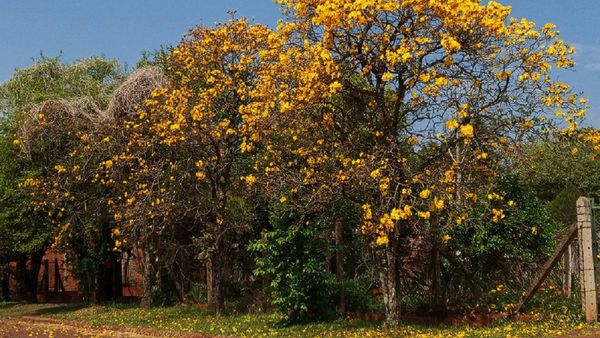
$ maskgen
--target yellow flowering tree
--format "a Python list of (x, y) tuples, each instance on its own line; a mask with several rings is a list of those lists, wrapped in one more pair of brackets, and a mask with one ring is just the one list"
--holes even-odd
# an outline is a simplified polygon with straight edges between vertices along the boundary
[[(477, 201), (501, 201), (502, 193), (494, 191), (491, 182), (504, 160), (521, 142), (543, 132), (557, 130), (565, 134), (573, 133), (585, 111), (586, 101), (572, 92), (567, 84), (552, 80), (551, 70), (572, 67), (573, 48), (557, 38), (558, 33), (550, 23), (537, 30), (532, 21), (509, 18), (510, 8), (493, 1), (485, 5), (476, 0), (427, 1), (423, 0), (279, 0), (292, 22), (280, 26), (281, 33), (291, 32), (289, 39), (308, 51), (320, 49), (319, 55), (334, 62), (323, 62), (320, 68), (303, 68), (302, 74), (285, 73), (276, 103), (277, 142), (260, 169), (266, 174), (281, 177), (275, 181), (291, 195), (295, 193), (304, 197), (300, 205), (318, 208), (339, 192), (350, 196), (363, 204), (363, 231), (380, 248), (382, 285), (388, 323), (397, 325), (400, 317), (400, 266), (410, 238), (426, 238), (431, 263), (429, 283), (433, 290), (440, 290), (439, 248), (449, 241), (446, 229), (462, 222), (470, 206)], [(290, 82), (300, 88), (307, 77), (312, 88), (321, 80), (327, 89), (315, 93), (290, 91)], [(489, 208), (490, 221), (501, 223), (506, 211), (495, 205)], [(307, 96), (311, 104), (304, 103)]]
[(252, 185), (257, 177), (244, 174), (249, 167), (247, 159), (262, 137), (268, 112), (258, 109), (259, 93), (256, 88), (270, 81), (270, 72), (264, 68), (277, 53), (263, 52), (281, 47), (280, 39), (266, 26), (251, 25), (245, 20), (233, 20), (213, 28), (199, 27), (191, 31), (167, 58), (168, 85), (156, 90), (140, 109), (126, 119), (124, 126), (126, 145), (122, 152), (106, 160), (104, 164), (109, 175), (102, 179), (118, 187), (121, 196), (115, 201), (114, 218), (121, 224), (117, 237), (120, 244), (131, 235), (148, 243), (154, 243), (153, 258), (161, 256), (159, 235), (165, 234), (178, 225), (194, 229), (197, 234), (195, 241), (201, 249), (195, 254), (205, 259), (209, 304), (218, 316), (224, 314), (223, 275), (224, 254), (229, 246), (227, 237), (245, 227), (238, 214), (230, 211), (233, 204), (237, 203), (245, 185)]

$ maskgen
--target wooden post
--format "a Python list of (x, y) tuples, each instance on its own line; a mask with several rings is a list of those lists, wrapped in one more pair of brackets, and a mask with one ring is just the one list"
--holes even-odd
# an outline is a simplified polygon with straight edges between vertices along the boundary
[(569, 229), (569, 231), (556, 248), (554, 252), (543, 265), (529, 287), (515, 307), (513, 314), (514, 315), (518, 314), (526, 303), (530, 300), (540, 287), (550, 273), (552, 269), (558, 262), (578, 233), (578, 224), (573, 224)]
[(586, 322), (596, 322), (598, 318), (597, 297), (594, 266), (593, 247), (593, 236), (596, 235), (592, 233), (592, 217), (591, 200), (586, 197), (580, 197), (577, 201), (577, 213), (578, 235), (579, 242), (580, 264), (581, 295), (582, 303), (582, 310), (585, 316)]

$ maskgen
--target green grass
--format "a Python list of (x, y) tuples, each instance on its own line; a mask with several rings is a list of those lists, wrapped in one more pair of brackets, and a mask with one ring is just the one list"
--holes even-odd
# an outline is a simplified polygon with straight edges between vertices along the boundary
[(277, 323), (282, 317), (278, 314), (236, 314), (220, 318), (213, 317), (204, 310), (182, 306), (149, 309), (145, 310), (136, 305), (110, 305), (89, 307), (81, 305), (5, 303), (0, 303), (0, 317), (40, 316), (58, 319), (82, 321), (95, 325), (120, 325), (130, 327), (142, 327), (173, 331), (181, 331), (201, 333), (209, 335), (252, 337), (409, 337), (503, 337), (511, 336), (528, 337), (566, 336), (575, 329), (594, 330), (600, 327), (593, 325), (585, 325), (569, 320), (540, 321), (531, 323), (507, 322), (489, 327), (464, 326), (460, 327), (405, 325), (398, 328), (389, 328), (381, 324), (341, 320), (331, 322), (306, 324), (280, 328)]

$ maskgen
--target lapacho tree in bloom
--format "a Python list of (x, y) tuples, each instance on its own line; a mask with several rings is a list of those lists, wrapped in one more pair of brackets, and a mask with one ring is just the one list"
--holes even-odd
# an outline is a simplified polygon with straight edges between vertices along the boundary
[[(573, 93), (567, 84), (553, 80), (552, 70), (573, 67), (573, 48), (563, 42), (551, 23), (537, 29), (532, 21), (509, 18), (511, 8), (492, 1), (485, 5), (477, 0), (279, 0), (290, 20), (278, 27), (289, 43), (300, 48), (321, 50), (320, 56), (335, 61), (296, 75), (289, 68), (289, 59), (282, 55), (278, 74), (286, 74), (269, 90), (278, 94), (272, 105), (273, 137), (267, 153), (257, 161), (257, 172), (273, 178), (272, 182), (282, 193), (281, 202), (295, 203), (313, 212), (329, 205), (332, 198), (341, 194), (362, 203), (363, 212), (362, 233), (371, 237), (381, 259), (380, 267), (387, 322), (398, 325), (400, 319), (401, 269), (413, 251), (425, 248), (430, 255), (430, 284), (434, 302), (441, 302), (439, 252), (450, 240), (446, 230), (463, 222), (475, 203), (489, 207), (489, 221), (500, 224), (509, 208), (519, 202), (505, 200), (501, 191), (495, 191), (492, 180), (521, 142), (548, 132), (573, 133), (585, 113), (586, 101)], [(316, 93), (298, 90), (306, 83), (313, 87), (318, 80), (325, 80), (329, 88)], [(310, 76), (315, 72), (328, 77)]]

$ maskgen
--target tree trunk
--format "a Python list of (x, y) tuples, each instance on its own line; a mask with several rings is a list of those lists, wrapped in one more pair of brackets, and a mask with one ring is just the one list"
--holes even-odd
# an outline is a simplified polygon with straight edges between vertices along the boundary
[(399, 277), (398, 279), (399, 264), (396, 252), (396, 240), (390, 238), (390, 242), (384, 254), (383, 267), (380, 274), (384, 305), (385, 305), (385, 311), (386, 323), (391, 326), (397, 326), (400, 324), (401, 308), (399, 297)]
[(215, 251), (211, 252), (207, 264), (207, 287), (209, 307), (214, 311), (215, 315), (219, 317), (224, 315), (224, 296), (222, 290), (222, 280), (220, 254), (223, 254), (216, 249)]
[(342, 252), (343, 236), (343, 228), (342, 224), (339, 220), (335, 225), (335, 234), (336, 256), (336, 273), (339, 285), (339, 299), (338, 310), (340, 315), (344, 316), (346, 312), (345, 299), (344, 277), (343, 262)]
[(151, 255), (149, 251), (146, 251), (142, 253), (143, 255), (143, 278), (142, 282), (143, 292), (141, 300), (141, 306), (146, 309), (152, 307), (153, 291), (153, 272)]
[(441, 279), (441, 257), (439, 249), (435, 244), (431, 251), (431, 266), (430, 275), (431, 297), (431, 304), (430, 304), (432, 313), (436, 316), (443, 317), (447, 315), (446, 305), (443, 294)]
[(23, 254), (19, 254), (16, 261), (15, 273), (16, 293), (17, 299), (24, 299), (26, 295), (27, 289), (26, 277), (27, 261), (27, 257)]
[(185, 288), (183, 278), (180, 278), (178, 272), (181, 272), (179, 268), (176, 263), (171, 263), (166, 267), (166, 271), (170, 280), (172, 281), (174, 286), (177, 293), (177, 296), (180, 302), (187, 303), (188, 301), (185, 291)]
[(22, 297), (31, 302), (37, 302), (38, 275), (40, 270), (42, 259), (44, 255), (44, 251), (37, 251), (28, 256), (27, 254), (20, 254), (17, 261), (17, 270), (15, 276), (16, 277), (18, 294)]
[[(221, 259), (224, 254), (224, 236), (227, 228), (223, 225), (225, 220), (224, 217), (227, 204), (227, 193), (229, 185), (228, 175), (221, 174), (212, 187), (212, 194), (215, 210), (214, 218), (209, 227), (213, 242), (213, 247), (209, 251), (207, 265), (207, 286), (209, 306), (214, 312), (217, 317), (224, 316), (224, 298), (222, 280), (223, 260)], [(224, 173), (228, 173), (227, 169)]]
[(112, 300), (117, 301), (121, 300), (123, 296), (123, 279), (120, 259), (116, 256), (113, 257), (111, 272), (112, 288)]
[(8, 271), (4, 271), (1, 276), (1, 283), (0, 283), (2, 299), (5, 301), (10, 301), (9, 277), (9, 275)]
[(569, 246), (563, 257), (563, 295), (566, 297), (570, 297), (571, 293), (572, 270), (572, 245)]
[(212, 265), (213, 265), (212, 255), (209, 255), (209, 256), (206, 263), (206, 277), (207, 299), (207, 304), (208, 308), (213, 309), (215, 308), (215, 296), (213, 278), (213, 269)]

